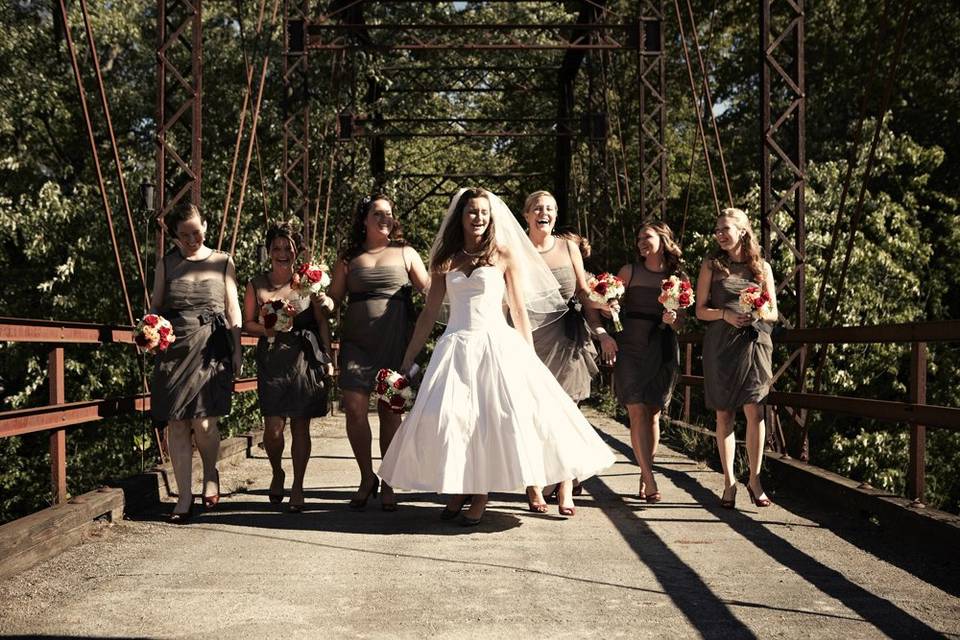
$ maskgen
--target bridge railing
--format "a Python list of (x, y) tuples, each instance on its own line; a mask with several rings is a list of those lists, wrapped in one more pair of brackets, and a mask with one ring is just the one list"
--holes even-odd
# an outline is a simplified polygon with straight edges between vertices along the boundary
[[(65, 350), (67, 346), (78, 345), (128, 344), (132, 349), (136, 349), (133, 339), (133, 328), (129, 326), (95, 324), (0, 317), (0, 341), (20, 343), (41, 343), (49, 346), (47, 369), (49, 392), (49, 403), (41, 406), (0, 412), (0, 438), (49, 431), (50, 463), (52, 498), (53, 504), (61, 504), (68, 499), (66, 483), (66, 427), (82, 425), (91, 425), (106, 418), (150, 410), (150, 395), (143, 393), (127, 396), (67, 402), (65, 383)], [(235, 379), (234, 392), (256, 391), (256, 377)], [(242, 346), (256, 345), (257, 337), (245, 335), (241, 339)]]
[[(939, 321), (868, 326), (796, 329), (779, 331), (774, 336), (774, 345), (793, 345), (799, 350), (775, 372), (775, 381), (783, 374), (795, 356), (806, 357), (805, 351), (811, 345), (848, 344), (911, 344), (909, 401), (902, 402), (849, 396), (801, 392), (770, 391), (768, 403), (772, 406), (804, 411), (812, 410), (859, 417), (900, 424), (909, 429), (909, 470), (907, 480), (907, 497), (920, 506), (924, 501), (926, 478), (926, 428), (933, 428), (960, 431), (960, 408), (927, 404), (926, 384), (928, 364), (928, 343), (960, 342), (960, 320)], [(685, 386), (681, 425), (691, 426), (691, 388), (703, 385), (703, 377), (693, 375), (694, 347), (702, 343), (702, 334), (689, 333), (680, 335), (680, 341), (684, 346), (684, 372), (679, 381)]]

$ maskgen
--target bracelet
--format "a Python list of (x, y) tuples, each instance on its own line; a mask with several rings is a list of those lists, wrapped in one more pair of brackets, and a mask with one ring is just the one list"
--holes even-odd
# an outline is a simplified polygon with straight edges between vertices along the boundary
[(607, 332), (604, 328), (600, 327), (598, 327), (594, 329), (595, 336), (596, 334), (599, 338), (599, 336), (608, 334), (607, 333)]

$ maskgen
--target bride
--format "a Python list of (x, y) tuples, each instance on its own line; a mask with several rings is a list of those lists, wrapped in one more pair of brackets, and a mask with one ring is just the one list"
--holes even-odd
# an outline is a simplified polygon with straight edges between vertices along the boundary
[[(545, 486), (578, 477), (590, 477), (613, 463), (613, 455), (536, 355), (532, 345), (532, 328), (558, 319), (567, 308), (554, 278), (539, 258), (509, 209), (498, 197), (482, 189), (461, 189), (453, 198), (430, 253), (432, 285), (404, 357), (401, 371), (407, 371), (424, 345), (434, 323), (448, 304), (447, 329), (437, 342), (415, 402), (383, 458), (379, 475), (394, 488), (434, 491), (452, 496), (440, 517), (453, 520), (469, 500), (470, 508), (459, 520), (463, 526), (478, 525), (486, 507), (488, 491), (513, 491), (530, 485)], [(502, 308), (505, 301), (514, 327), (508, 324)]]

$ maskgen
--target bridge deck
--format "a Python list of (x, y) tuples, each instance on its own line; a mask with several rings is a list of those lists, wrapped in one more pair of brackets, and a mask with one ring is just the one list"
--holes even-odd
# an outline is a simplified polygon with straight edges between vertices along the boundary
[(621, 425), (590, 413), (591, 419), (619, 452), (616, 466), (588, 482), (574, 519), (527, 513), (523, 495), (495, 495), (481, 527), (468, 530), (438, 521), (439, 502), (434, 495), (406, 494), (398, 513), (382, 513), (374, 501), (364, 513), (349, 512), (345, 504), (358, 478), (340, 417), (317, 421), (306, 487), (309, 510), (300, 516), (282, 513), (266, 501), (269, 467), (262, 456), (222, 470), (224, 489), (235, 489), (216, 512), (202, 515), (185, 527), (167, 525), (157, 516), (105, 528), (85, 544), (0, 584), (0, 634), (111, 637), (506, 637), (554, 638), (667, 637), (960, 637), (960, 560), (926, 550), (922, 541), (894, 539), (866, 522), (834, 515), (781, 492), (777, 506), (762, 511), (750, 506), (742, 486), (736, 512), (717, 507), (721, 476), (666, 448), (656, 459), (665, 501), (649, 506), (636, 500), (637, 470), (626, 458), (628, 433)]

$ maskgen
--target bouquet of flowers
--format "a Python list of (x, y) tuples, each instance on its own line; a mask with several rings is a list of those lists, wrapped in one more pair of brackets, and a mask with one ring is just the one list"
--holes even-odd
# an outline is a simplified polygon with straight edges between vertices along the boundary
[(396, 371), (389, 369), (380, 369), (376, 378), (375, 393), (379, 402), (387, 404), (393, 412), (400, 414), (411, 407), (416, 394), (410, 385), (409, 379), (414, 377), (419, 370), (419, 366), (414, 363), (407, 376), (402, 376)]
[[(296, 307), (289, 300), (272, 300), (263, 304), (260, 309), (260, 314), (261, 322), (266, 329), (273, 329), (278, 332), (286, 332), (292, 329), (294, 319), (298, 312)], [(267, 337), (268, 343), (272, 345), (274, 341), (274, 337)]]
[(325, 264), (319, 264), (309, 263), (300, 265), (293, 277), (293, 288), (297, 290), (301, 297), (305, 297), (322, 292), (328, 287), (331, 281), (329, 274), (329, 267)]
[(770, 294), (766, 291), (755, 285), (749, 285), (741, 292), (738, 305), (741, 312), (751, 314), (757, 320), (765, 320), (771, 317), (773, 312)]
[(138, 323), (134, 331), (134, 341), (141, 348), (150, 353), (163, 352), (175, 341), (175, 335), (171, 323), (160, 315), (151, 313), (144, 316)]
[[(609, 273), (604, 272), (596, 276), (591, 277), (588, 282), (589, 297), (592, 301), (603, 304), (609, 304), (619, 300), (623, 295), (625, 291), (623, 281), (619, 278)], [(615, 331), (619, 332), (623, 330), (617, 311), (611, 310)]]
[(676, 310), (690, 307), (694, 302), (694, 295), (691, 283), (687, 280), (683, 280), (672, 274), (670, 277), (662, 280), (661, 287), (661, 293), (658, 298), (658, 302), (663, 305), (665, 309), (676, 311)]

